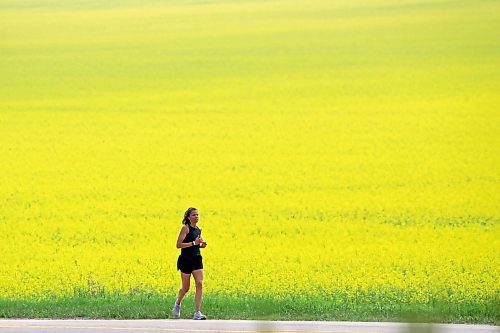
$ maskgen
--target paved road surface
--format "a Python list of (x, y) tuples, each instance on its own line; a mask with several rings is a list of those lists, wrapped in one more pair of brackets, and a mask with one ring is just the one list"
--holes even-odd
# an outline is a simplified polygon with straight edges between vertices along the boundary
[(32, 333), (93, 333), (97, 332), (142, 333), (162, 332), (185, 333), (189, 332), (198, 333), (243, 333), (272, 332), (295, 333), (309, 332), (314, 333), (326, 332), (345, 333), (462, 333), (468, 332), (477, 333), (500, 333), (500, 327), (485, 325), (450, 325), (440, 324), (436, 325), (422, 324), (387, 323), (349, 322), (323, 322), (285, 321), (281, 322), (228, 320), (210, 320), (204, 321), (182, 320), (19, 320), (0, 320), (0, 332), (11, 333), (15, 332)]

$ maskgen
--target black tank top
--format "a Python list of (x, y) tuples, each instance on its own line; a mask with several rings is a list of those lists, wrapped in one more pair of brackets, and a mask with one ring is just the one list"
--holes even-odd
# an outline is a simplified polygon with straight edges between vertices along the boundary
[[(186, 236), (182, 242), (185, 243), (193, 242), (199, 235), (201, 238), (201, 230), (197, 227), (195, 228), (190, 225), (188, 225), (189, 229), (189, 233)], [(192, 257), (201, 255), (200, 250), (200, 246), (198, 245), (194, 245), (196, 246), (191, 246), (187, 248), (182, 248), (181, 251), (181, 255), (187, 257)]]

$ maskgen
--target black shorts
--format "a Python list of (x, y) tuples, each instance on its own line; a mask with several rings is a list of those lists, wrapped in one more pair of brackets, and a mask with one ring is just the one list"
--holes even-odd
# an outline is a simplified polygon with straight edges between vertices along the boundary
[(199, 255), (191, 257), (187, 257), (180, 255), (178, 258), (177, 265), (177, 269), (186, 274), (191, 274), (193, 270), (203, 269), (202, 255)]

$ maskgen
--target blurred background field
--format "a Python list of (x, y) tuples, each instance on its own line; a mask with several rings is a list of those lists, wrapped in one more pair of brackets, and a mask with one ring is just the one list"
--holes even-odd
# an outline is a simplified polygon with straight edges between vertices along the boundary
[[(166, 317), (180, 285), (175, 244), (185, 209), (192, 205), (200, 210), (200, 223), (209, 246), (203, 252), (205, 267), (205, 311), (214, 317), (382, 320), (418, 311), (437, 321), (498, 322), (500, 285), (499, 134), (500, 3), (492, 1), (323, 1), (71, 1), (0, 1), (0, 316)], [(79, 313), (51, 311), (84, 299)], [(139, 310), (150, 302), (156, 310)], [(118, 297), (118, 309), (110, 310)]]

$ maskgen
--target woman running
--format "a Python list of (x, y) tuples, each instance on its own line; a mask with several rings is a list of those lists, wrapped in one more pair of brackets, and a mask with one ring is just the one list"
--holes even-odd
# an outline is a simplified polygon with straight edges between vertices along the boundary
[(176, 246), (182, 250), (177, 262), (177, 269), (181, 271), (182, 288), (179, 291), (178, 297), (175, 301), (174, 306), (172, 311), (175, 318), (180, 318), (181, 302), (185, 295), (189, 291), (190, 285), (190, 278), (192, 273), (195, 280), (196, 287), (195, 302), (196, 309), (193, 320), (205, 320), (206, 316), (200, 311), (202, 301), (203, 269), (202, 257), (200, 252), (200, 248), (204, 248), (208, 245), (201, 236), (201, 230), (197, 225), (199, 218), (198, 209), (191, 207), (184, 213), (183, 226), (178, 237)]

